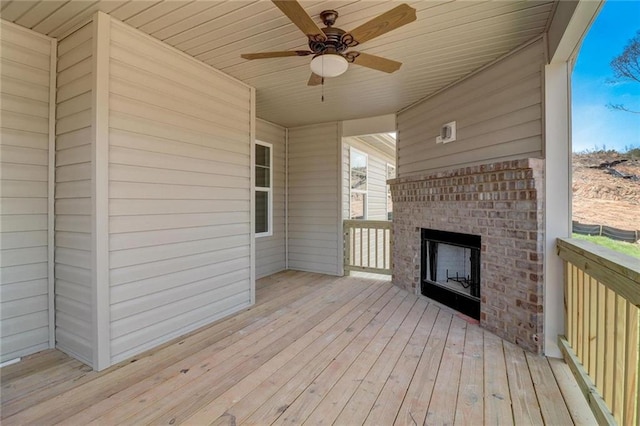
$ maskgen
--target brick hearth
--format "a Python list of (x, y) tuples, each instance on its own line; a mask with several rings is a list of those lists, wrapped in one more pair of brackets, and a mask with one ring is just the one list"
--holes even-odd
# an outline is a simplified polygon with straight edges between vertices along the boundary
[(494, 333), (535, 353), (542, 353), (543, 331), (543, 254), (544, 228), (543, 159), (524, 159), (460, 168), (426, 175), (403, 177), (390, 181), (394, 210), (394, 270), (393, 281), (395, 285), (415, 293), (420, 292), (420, 228), (426, 228), (478, 235), (482, 238), (481, 257), (481, 325)]

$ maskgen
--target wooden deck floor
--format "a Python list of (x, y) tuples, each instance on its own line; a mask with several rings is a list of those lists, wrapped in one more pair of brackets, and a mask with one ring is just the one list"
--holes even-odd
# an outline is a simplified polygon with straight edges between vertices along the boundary
[(45, 351), (0, 370), (2, 382), (2, 424), (194, 424), (376, 424), (380, 425), (447, 424), (473, 425), (486, 424), (596, 424), (566, 365), (562, 361), (531, 355), (468, 322), (450, 310), (399, 289), (386, 282), (356, 277), (335, 278), (316, 274), (287, 271), (259, 281), (256, 306), (174, 342), (98, 373), (57, 351)]

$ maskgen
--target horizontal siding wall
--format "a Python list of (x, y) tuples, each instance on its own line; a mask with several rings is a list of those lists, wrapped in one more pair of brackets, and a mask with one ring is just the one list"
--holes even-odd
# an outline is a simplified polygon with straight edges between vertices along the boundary
[(339, 177), (340, 155), (340, 138), (337, 122), (289, 129), (289, 233), (289, 268), (336, 275), (341, 273), (342, 260), (339, 256), (339, 248), (342, 244), (338, 226), (340, 209)]
[(111, 358), (114, 363), (223, 317), (249, 305), (251, 301), (250, 257), (251, 233), (250, 225), (251, 183), (251, 92), (249, 88), (117, 21), (112, 20), (110, 46), (110, 109), (109, 190)]
[(1, 48), (0, 65), (0, 196), (0, 362), (17, 358), (49, 347), (48, 232), (49, 119), (50, 83), (52, 41), (43, 36), (0, 20), (0, 44)]
[(387, 220), (387, 191), (386, 176), (387, 164), (395, 165), (395, 159), (381, 152), (370, 145), (352, 137), (344, 138), (344, 142), (347, 159), (345, 162), (346, 172), (342, 174), (346, 177), (346, 182), (344, 185), (346, 188), (345, 196), (347, 200), (346, 214), (345, 219), (349, 219), (349, 212), (348, 203), (350, 198), (349, 191), (350, 187), (349, 164), (350, 147), (366, 154), (368, 158), (367, 169), (367, 220)]
[(76, 357), (89, 365), (93, 364), (92, 273), (91, 264), (92, 180), (91, 147), (93, 142), (91, 118), (92, 111), (93, 63), (93, 23), (89, 23), (58, 43), (56, 138), (55, 267), (56, 345), (60, 349)]
[[(537, 158), (543, 156), (542, 120), (542, 107), (544, 51), (542, 40), (538, 40), (477, 74), (407, 110), (398, 114), (398, 178), (443, 169), (493, 161), (524, 158)], [(436, 144), (435, 139), (442, 124), (457, 121), (457, 141), (446, 144)]]
[(264, 277), (285, 269), (285, 169), (285, 154), (286, 132), (283, 127), (261, 120), (256, 120), (256, 140), (272, 144), (273, 148), (273, 229), (272, 236), (256, 238), (256, 278)]

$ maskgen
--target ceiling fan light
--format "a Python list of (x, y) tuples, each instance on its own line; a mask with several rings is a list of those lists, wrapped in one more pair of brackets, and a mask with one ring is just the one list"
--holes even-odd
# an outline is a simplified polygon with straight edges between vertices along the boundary
[(311, 71), (316, 75), (327, 78), (330, 77), (336, 77), (344, 73), (348, 67), (348, 62), (342, 55), (330, 53), (331, 54), (324, 54), (315, 56), (312, 60), (310, 64)]

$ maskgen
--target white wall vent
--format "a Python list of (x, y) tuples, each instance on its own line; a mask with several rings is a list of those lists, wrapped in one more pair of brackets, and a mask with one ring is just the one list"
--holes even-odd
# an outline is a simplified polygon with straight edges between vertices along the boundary
[(447, 143), (452, 142), (456, 140), (456, 121), (452, 121), (441, 126), (440, 133), (436, 138), (436, 143)]

